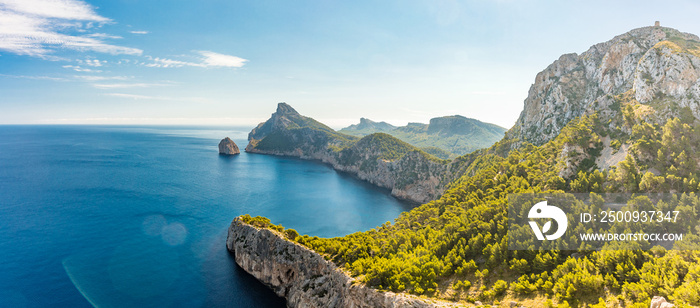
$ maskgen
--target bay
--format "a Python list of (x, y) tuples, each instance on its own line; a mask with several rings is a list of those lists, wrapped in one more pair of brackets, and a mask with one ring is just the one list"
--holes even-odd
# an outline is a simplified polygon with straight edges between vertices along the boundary
[(317, 162), (285, 157), (243, 153), (230, 157), (217, 155), (217, 143), (228, 135), (242, 148), (246, 146), (247, 127), (105, 126), (0, 126), (0, 307), (285, 307), (284, 301), (237, 266), (225, 248), (226, 230), (232, 219), (241, 214), (261, 215), (300, 233), (324, 237), (333, 237), (369, 229), (395, 218), (409, 206), (390, 196), (388, 192)]

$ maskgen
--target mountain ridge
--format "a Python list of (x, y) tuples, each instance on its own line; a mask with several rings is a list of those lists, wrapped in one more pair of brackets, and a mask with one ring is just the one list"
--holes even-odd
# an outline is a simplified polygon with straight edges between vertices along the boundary
[(629, 101), (636, 101), (643, 104), (659, 104), (670, 98), (678, 106), (664, 106), (665, 118), (672, 116), (680, 116), (679, 108), (688, 107), (695, 118), (700, 117), (700, 84), (697, 79), (700, 74), (700, 39), (695, 34), (684, 33), (674, 29), (658, 26), (651, 26), (634, 29), (605, 42), (594, 45), (580, 55), (574, 53), (564, 54), (537, 75), (524, 102), (524, 108), (514, 126), (506, 133), (507, 139), (529, 142), (539, 145), (554, 138), (569, 121), (583, 115), (590, 115), (592, 110), (601, 110), (604, 116), (612, 109), (618, 108), (620, 102), (615, 96), (627, 94)]
[[(431, 118), (428, 124), (411, 122), (404, 126), (396, 127), (384, 122), (375, 122), (364, 118), (360, 118), (360, 123), (343, 128), (338, 132), (356, 136), (363, 136), (377, 132), (387, 133), (439, 157), (445, 159), (452, 158), (472, 152), (476, 150), (489, 147), (504, 136), (506, 129), (497, 125), (458, 115)], [(437, 148), (447, 152), (446, 154), (430, 148)]]
[(319, 160), (330, 165), (335, 169), (353, 174), (377, 186), (390, 189), (392, 194), (396, 197), (417, 203), (427, 202), (440, 196), (449, 182), (458, 175), (459, 169), (448, 161), (437, 158), (416, 147), (385, 133), (376, 133), (360, 138), (339, 133), (327, 126), (311, 118), (303, 116), (286, 103), (279, 103), (277, 110), (266, 122), (261, 123), (250, 132), (246, 152), (255, 153), (292, 156), (307, 159)]
[[(393, 130), (397, 127), (388, 123), (383, 121), (381, 122), (376, 122), (366, 118), (362, 117), (358, 124), (353, 124), (338, 131), (343, 133), (347, 133), (353, 135), (352, 133), (361, 132), (365, 135), (376, 132), (384, 132)], [(371, 132), (365, 134), (364, 131)]]

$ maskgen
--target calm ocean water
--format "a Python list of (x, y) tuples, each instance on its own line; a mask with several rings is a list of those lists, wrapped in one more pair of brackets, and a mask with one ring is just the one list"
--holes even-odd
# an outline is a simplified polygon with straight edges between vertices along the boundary
[(247, 153), (232, 157), (218, 156), (217, 142), (227, 135), (242, 148), (249, 128), (63, 126), (0, 126), (0, 307), (254, 307), (285, 307), (284, 301), (237, 267), (225, 248), (226, 230), (232, 219), (239, 214), (263, 215), (303, 234), (331, 237), (369, 229), (395, 218), (408, 207), (384, 191), (316, 162)]

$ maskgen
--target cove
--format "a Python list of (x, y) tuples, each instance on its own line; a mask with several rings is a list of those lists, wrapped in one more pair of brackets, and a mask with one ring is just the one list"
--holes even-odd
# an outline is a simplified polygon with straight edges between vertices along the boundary
[(334, 170), (325, 164), (293, 158), (244, 153), (231, 157), (217, 155), (217, 143), (228, 135), (243, 149), (248, 128), (242, 127), (0, 126), (0, 260), (0, 306), (21, 307), (125, 307), (285, 307), (284, 301), (238, 267), (225, 249), (226, 230), (232, 219), (241, 214), (261, 215), (300, 233), (324, 237), (333, 237), (370, 229), (393, 219), (411, 206), (390, 196), (387, 191)]

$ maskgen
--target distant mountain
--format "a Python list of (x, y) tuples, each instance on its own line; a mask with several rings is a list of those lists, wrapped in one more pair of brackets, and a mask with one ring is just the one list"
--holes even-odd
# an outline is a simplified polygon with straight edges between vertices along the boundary
[[(340, 133), (311, 118), (303, 116), (286, 103), (279, 103), (277, 109), (266, 122), (260, 124), (250, 132), (246, 152), (293, 156), (302, 158), (319, 160), (332, 165), (335, 169), (351, 173), (378, 186), (390, 189), (395, 196), (416, 202), (426, 202), (434, 199), (443, 193), (445, 187), (462, 169), (452, 166), (451, 162), (440, 159), (410, 144), (384, 133), (374, 133), (360, 138)], [(366, 120), (364, 126), (382, 127), (377, 123)], [(441, 153), (439, 149), (433, 153)]]
[(328, 147), (337, 148), (343, 148), (355, 142), (360, 138), (337, 133), (331, 128), (311, 118), (300, 115), (296, 110), (286, 103), (279, 103), (275, 113), (272, 114), (270, 119), (260, 124), (250, 132), (248, 137), (249, 143), (245, 150), (248, 152), (261, 152), (284, 153), (285, 155), (300, 156), (289, 153), (298, 150), (303, 150), (307, 152), (312, 152), (325, 151)]
[(499, 140), (503, 138), (506, 129), (496, 125), (457, 115), (430, 119), (429, 124), (413, 123), (400, 127), (395, 127), (385, 122), (375, 122), (361, 117), (360, 123), (342, 129), (338, 132), (356, 136), (361, 136), (378, 132), (384, 132), (422, 149), (441, 158), (448, 158), (466, 154), (478, 149), (489, 147)]
[(339, 132), (350, 135), (357, 136), (365, 136), (373, 133), (380, 132), (389, 132), (397, 128), (397, 127), (385, 122), (375, 122), (366, 118), (361, 118), (359, 124), (354, 124), (340, 130)]

